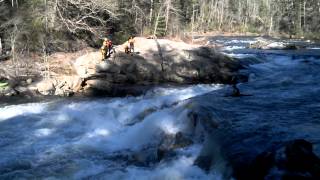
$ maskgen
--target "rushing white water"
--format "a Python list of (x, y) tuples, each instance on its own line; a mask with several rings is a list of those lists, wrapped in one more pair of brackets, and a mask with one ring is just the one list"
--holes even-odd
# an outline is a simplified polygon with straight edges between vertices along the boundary
[[(232, 40), (228, 39), (220, 39), (216, 40), (217, 43), (221, 43), (225, 45), (229, 45), (240, 44), (248, 44), (256, 42), (256, 40), (254, 39), (230, 39)], [(236, 38), (238, 38), (237, 36)]]
[(225, 51), (230, 51), (238, 49), (244, 49), (247, 47), (243, 46), (226, 46), (221, 49)]
[(222, 89), (222, 85), (198, 85), (181, 88), (157, 88), (139, 97), (120, 98), (80, 101), (61, 100), (42, 103), (34, 103), (8, 106), (0, 108), (0, 148), (1, 152), (0, 167), (0, 179), (25, 178), (29, 179), (40, 178), (52, 178), (79, 179), (83, 178), (104, 179), (220, 179), (219, 173), (215, 172), (207, 173), (193, 164), (201, 149), (201, 144), (196, 143), (190, 146), (176, 150), (176, 155), (168, 159), (164, 159), (159, 162), (154, 160), (157, 147), (162, 140), (164, 135), (172, 135), (186, 130), (188, 125), (187, 109), (183, 107), (183, 100), (215, 90)]

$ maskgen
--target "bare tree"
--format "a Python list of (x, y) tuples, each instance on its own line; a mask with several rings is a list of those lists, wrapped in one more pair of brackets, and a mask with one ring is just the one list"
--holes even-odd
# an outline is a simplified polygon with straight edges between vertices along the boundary
[(2, 40), (0, 36), (0, 56), (2, 53)]
[[(116, 1), (110, 0), (55, 0), (54, 8), (57, 12), (59, 18), (62, 22), (69, 32), (75, 33), (83, 31), (89, 32), (99, 36), (103, 36), (101, 29), (103, 27), (105, 27), (107, 21), (118, 18), (115, 12), (117, 4)], [(52, 13), (54, 19), (55, 12)]]

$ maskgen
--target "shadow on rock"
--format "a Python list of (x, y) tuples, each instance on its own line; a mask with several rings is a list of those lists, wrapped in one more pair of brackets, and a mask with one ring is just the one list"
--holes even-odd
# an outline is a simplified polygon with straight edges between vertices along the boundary
[(317, 156), (313, 151), (313, 145), (309, 142), (305, 140), (301, 139), (297, 139), (289, 142), (278, 148), (274, 150), (265, 152), (257, 156), (255, 160), (249, 167), (249, 169), (244, 171), (239, 169), (237, 170), (236, 175), (238, 179), (270, 179), (282, 179), (286, 180), (299, 179), (308, 179), (313, 180), (320, 179), (320, 160)]

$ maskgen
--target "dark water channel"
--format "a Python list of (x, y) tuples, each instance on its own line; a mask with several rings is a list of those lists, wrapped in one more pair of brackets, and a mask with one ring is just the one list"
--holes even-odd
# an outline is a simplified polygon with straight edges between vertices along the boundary
[[(320, 51), (316, 43), (293, 40), (282, 40), (282, 42), (289, 43), (298, 43), (306, 46), (306, 49), (296, 50), (257, 50), (247, 48), (249, 44), (255, 42), (255, 38), (245, 37), (214, 37), (211, 42), (217, 42), (226, 45), (223, 49), (225, 53), (236, 58), (240, 58), (248, 67), (245, 73), (249, 74), (249, 82), (238, 85), (242, 93), (252, 95), (235, 98), (227, 98), (222, 96), (225, 89), (213, 92), (198, 98), (198, 101), (204, 109), (209, 109), (222, 125), (216, 135), (220, 137), (222, 148), (231, 163), (238, 167), (238, 175), (244, 179), (253, 178), (249, 175), (255, 173), (244, 167), (251, 162), (255, 161), (257, 156), (265, 151), (274, 152), (284, 147), (291, 141), (297, 139), (303, 139), (312, 143), (316, 155), (320, 156)], [(277, 172), (280, 168), (274, 168), (274, 172), (265, 178), (269, 179), (281, 179), (281, 173)], [(207, 99), (206, 104), (202, 99)], [(309, 179), (318, 179), (314, 177)]]

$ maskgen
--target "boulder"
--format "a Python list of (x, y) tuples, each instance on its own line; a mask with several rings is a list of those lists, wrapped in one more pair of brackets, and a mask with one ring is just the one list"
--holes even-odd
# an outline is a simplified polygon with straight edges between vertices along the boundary
[(106, 81), (108, 80), (93, 79), (95, 80), (90, 80), (86, 81), (86, 88), (93, 88), (95, 89), (109, 91), (111, 89), (110, 82)]
[(43, 95), (54, 95), (55, 89), (55, 84), (56, 82), (52, 79), (47, 79), (49, 80), (44, 80), (39, 82), (36, 86), (39, 93)]
[(264, 152), (257, 157), (251, 166), (252, 168), (247, 172), (254, 172), (249, 175), (255, 179), (320, 179), (320, 159), (313, 151), (313, 144), (303, 139), (298, 139), (285, 143), (285, 145), (279, 147), (271, 151)]
[(192, 139), (187, 136), (183, 133), (181, 132), (179, 132), (173, 135), (171, 134), (165, 134), (158, 148), (157, 152), (159, 160), (163, 159), (164, 157), (168, 157), (174, 155), (174, 151), (177, 149), (186, 147), (192, 145), (193, 143)]
[(26, 81), (27, 84), (29, 85), (34, 81), (30, 78), (28, 78)]
[(255, 49), (272, 50), (293, 50), (305, 48), (304, 46), (298, 45), (293, 43), (275, 42), (271, 40), (269, 40), (262, 38), (256, 38), (257, 41), (251, 44), (250, 44), (249, 48)]
[(19, 92), (12, 88), (13, 87), (7, 86), (5, 87), (0, 87), (0, 96), (14, 96), (18, 94)]
[(74, 68), (77, 74), (80, 78), (87, 78), (96, 73), (97, 65), (99, 65), (101, 62), (101, 56), (100, 52), (90, 52), (92, 53), (88, 53), (85, 55), (81, 56), (75, 60), (75, 62), (73, 65)]

